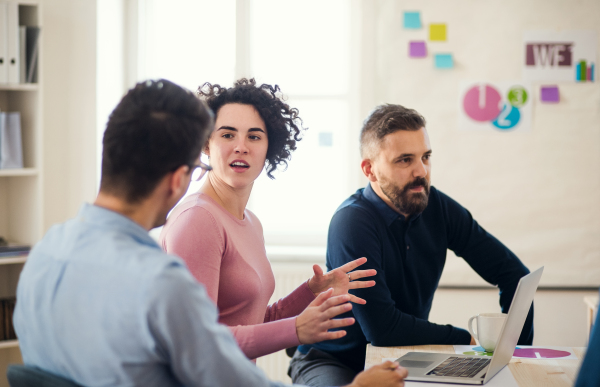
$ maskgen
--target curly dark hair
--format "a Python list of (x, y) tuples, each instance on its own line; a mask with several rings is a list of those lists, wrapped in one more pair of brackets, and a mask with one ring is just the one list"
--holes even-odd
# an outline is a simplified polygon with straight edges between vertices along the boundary
[(301, 140), (301, 130), (307, 130), (302, 125), (302, 121), (298, 114), (298, 109), (292, 108), (286, 103), (278, 85), (273, 86), (266, 84), (257, 86), (254, 78), (249, 79), (243, 78), (236, 81), (232, 88), (224, 88), (217, 84), (205, 83), (199, 87), (197, 93), (199, 98), (205, 101), (212, 110), (216, 118), (221, 107), (227, 104), (236, 103), (250, 105), (255, 108), (266, 125), (268, 141), (268, 148), (266, 157), (267, 165), (267, 177), (274, 179), (272, 172), (276, 170), (279, 165), (283, 165), (285, 170), (291, 157), (291, 152), (297, 149), (296, 143)]

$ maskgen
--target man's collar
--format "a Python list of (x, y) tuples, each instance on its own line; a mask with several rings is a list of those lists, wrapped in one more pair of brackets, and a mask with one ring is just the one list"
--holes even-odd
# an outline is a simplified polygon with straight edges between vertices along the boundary
[(109, 228), (114, 231), (118, 231), (132, 236), (141, 243), (154, 247), (160, 248), (154, 239), (149, 235), (148, 231), (128, 217), (111, 210), (92, 204), (84, 203), (81, 207), (77, 217), (83, 221), (92, 223)]
[(381, 199), (373, 189), (369, 183), (363, 191), (363, 195), (367, 201), (369, 201), (376, 209), (378, 213), (382, 216), (385, 221), (386, 225), (389, 227), (395, 220), (399, 219), (405, 221), (404, 215), (400, 214), (393, 209)]
[[(385, 203), (383, 199), (378, 196), (369, 183), (366, 187), (363, 192), (363, 196), (376, 208), (378, 213), (382, 216), (385, 221), (386, 225), (389, 227), (394, 221), (399, 220), (402, 222), (406, 222), (406, 217), (403, 215), (397, 212), (386, 203)], [(422, 213), (418, 213), (418, 214), (411, 216), (408, 223), (411, 223), (420, 217)]]

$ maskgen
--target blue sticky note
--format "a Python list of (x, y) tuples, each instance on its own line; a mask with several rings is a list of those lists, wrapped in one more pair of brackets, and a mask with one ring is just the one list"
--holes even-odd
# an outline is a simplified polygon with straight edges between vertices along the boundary
[(419, 29), (422, 27), (420, 17), (420, 12), (404, 12), (404, 28), (409, 29)]
[(454, 64), (452, 54), (435, 54), (434, 59), (435, 67), (437, 68), (444, 69), (453, 68)]
[(333, 133), (331, 132), (319, 132), (319, 146), (324, 147), (331, 147), (333, 144)]

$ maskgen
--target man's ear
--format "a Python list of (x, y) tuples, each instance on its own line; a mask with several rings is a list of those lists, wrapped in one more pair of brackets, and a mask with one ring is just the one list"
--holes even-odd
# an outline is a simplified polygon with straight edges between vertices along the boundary
[(372, 182), (376, 182), (377, 180), (373, 170), (373, 165), (370, 159), (363, 159), (361, 162), (361, 168), (364, 174), (368, 179), (368, 180)]
[(169, 187), (171, 196), (175, 196), (180, 198), (186, 193), (190, 183), (190, 174), (191, 172), (189, 166), (183, 165), (176, 170), (171, 175)]

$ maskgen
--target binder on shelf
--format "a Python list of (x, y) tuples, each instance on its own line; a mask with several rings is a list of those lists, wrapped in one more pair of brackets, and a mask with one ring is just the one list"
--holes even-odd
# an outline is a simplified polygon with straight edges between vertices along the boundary
[(19, 83), (26, 83), (26, 42), (27, 26), (19, 26), (19, 59), (18, 64), (19, 62)]
[(22, 142), (21, 135), (20, 112), (0, 112), (0, 169), (19, 168), (23, 168)]
[(13, 320), (13, 315), (16, 303), (16, 299), (15, 297), (0, 299), (0, 340), (13, 340), (17, 339), (12, 320)]
[(38, 61), (39, 43), (40, 27), (26, 27), (26, 67), (25, 65), (26, 77), (25, 82), (30, 83), (37, 83), (37, 67)]
[(7, 35), (8, 73), (8, 77), (7, 82), (13, 84), (18, 84), (20, 79), (19, 69), (20, 71), (19, 38), (19, 18), (18, 3), (12, 1), (7, 3)]
[(0, 83), (4, 84), (8, 82), (8, 22), (8, 6), (6, 2), (0, 2)]
[(5, 335), (5, 331), (6, 319), (3, 300), (0, 300), (0, 341), (4, 340), (8, 340), (7, 335)]

